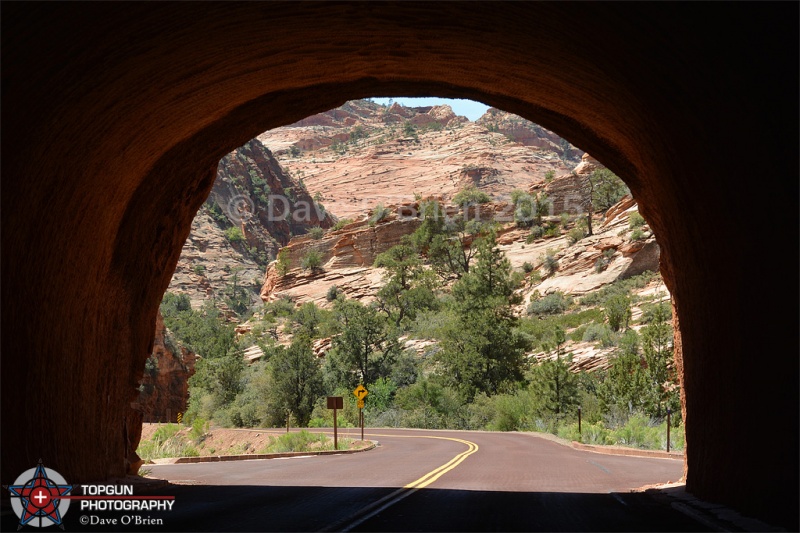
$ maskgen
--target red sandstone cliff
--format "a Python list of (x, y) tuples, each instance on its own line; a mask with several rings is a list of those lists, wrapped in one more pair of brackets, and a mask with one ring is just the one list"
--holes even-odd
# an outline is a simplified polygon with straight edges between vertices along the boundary
[(163, 321), (160, 310), (157, 317), (153, 350), (146, 364), (140, 387), (140, 394), (132, 406), (135, 410), (140, 411), (144, 422), (175, 422), (178, 414), (186, 411), (188, 396), (188, 379), (194, 374), (197, 355), (176, 343), (172, 338)]

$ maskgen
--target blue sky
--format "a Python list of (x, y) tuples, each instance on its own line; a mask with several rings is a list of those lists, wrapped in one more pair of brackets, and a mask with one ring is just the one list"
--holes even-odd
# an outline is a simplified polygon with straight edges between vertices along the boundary
[[(439, 105), (449, 105), (457, 115), (467, 116), (472, 122), (481, 117), (489, 107), (479, 102), (462, 99), (453, 99), (433, 97), (416, 98), (402, 97), (397, 97), (392, 100), (406, 107), (415, 107)], [(385, 105), (393, 98), (385, 97), (372, 98), (372, 100), (380, 104)]]

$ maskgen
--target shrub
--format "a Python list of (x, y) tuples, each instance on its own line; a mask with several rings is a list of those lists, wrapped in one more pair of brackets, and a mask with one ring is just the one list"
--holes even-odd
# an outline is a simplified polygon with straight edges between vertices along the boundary
[(523, 263), (522, 268), (525, 273), (530, 273), (534, 270), (534, 266), (530, 262), (527, 262)]
[(337, 285), (333, 285), (329, 287), (329, 288), (326, 295), (326, 300), (330, 302), (332, 302), (336, 300), (341, 293), (341, 291)]
[(630, 191), (621, 179), (608, 169), (603, 168), (595, 170), (590, 176), (589, 179), (592, 185), (592, 191), (591, 189), (593, 208), (605, 211), (611, 207)]
[(642, 240), (646, 239), (646, 234), (639, 228), (637, 228), (632, 231), (630, 239), (634, 241)]
[(204, 265), (200, 264), (196, 264), (193, 266), (193, 270), (196, 275), (202, 275), (204, 274), (206, 269)]
[(190, 438), (196, 441), (198, 441), (204, 438), (208, 432), (210, 424), (204, 419), (200, 417), (196, 417), (192, 422), (192, 428), (189, 433)]
[(559, 266), (559, 261), (554, 257), (554, 253), (552, 250), (548, 250), (541, 258), (543, 267), (547, 272), (550, 276), (551, 275), (556, 272)]
[(289, 268), (289, 262), (288, 251), (285, 249), (281, 249), (277, 256), (276, 267), (277, 274), (281, 276), (285, 276), (288, 272)]
[(535, 225), (531, 227), (530, 233), (526, 239), (526, 244), (530, 244), (537, 239), (541, 238), (544, 234), (544, 228), (538, 225)]
[(311, 270), (312, 272), (320, 269), (322, 264), (322, 256), (318, 251), (314, 250), (309, 250), (303, 257), (300, 262), (302, 270)]
[(568, 244), (572, 245), (579, 241), (585, 237), (586, 237), (586, 230), (582, 227), (575, 227), (568, 232), (567, 239)]
[(170, 423), (158, 428), (150, 440), (141, 441), (139, 446), (137, 452), (143, 459), (148, 460), (169, 457), (177, 457), (198, 456), (199, 454), (196, 448), (190, 444), (184, 436), (179, 434), (180, 426)]
[(600, 341), (603, 347), (614, 346), (614, 340), (610, 328), (605, 324), (591, 323), (586, 328), (583, 337), (583, 341), (587, 342)]
[(572, 303), (572, 298), (560, 291), (546, 295), (531, 302), (527, 310), (528, 315), (548, 315), (562, 314), (569, 308)]
[(559, 224), (554, 222), (549, 222), (546, 227), (544, 231), (544, 237), (557, 237), (561, 235), (561, 230)]
[(634, 229), (639, 228), (646, 224), (645, 220), (637, 210), (631, 213), (629, 220), (629, 228)]
[(547, 170), (549, 171), (545, 172), (545, 180), (549, 182), (553, 180), (555, 176), (555, 171), (553, 170)]
[(314, 240), (318, 240), (321, 239), (324, 235), (324, 229), (318, 226), (316, 226), (309, 229), (308, 233)]
[(353, 221), (354, 220), (348, 218), (345, 218), (338, 220), (335, 225), (331, 228), (331, 231), (337, 231), (341, 229), (345, 226), (352, 223)]
[(609, 325), (613, 331), (618, 331), (623, 328), (627, 328), (631, 317), (631, 302), (629, 297), (624, 294), (618, 294), (609, 298), (604, 305), (604, 309)]
[(608, 267), (609, 263), (608, 259), (602, 256), (601, 256), (595, 261), (594, 266), (594, 270), (596, 273), (600, 273), (606, 269)]
[(389, 215), (390, 211), (389, 209), (383, 206), (383, 204), (378, 204), (373, 211), (373, 213), (369, 220), (369, 225), (372, 226), (386, 218)]
[(483, 204), (489, 202), (491, 199), (486, 193), (473, 186), (469, 186), (457, 193), (453, 198), (453, 204), (461, 206), (475, 204)]
[(595, 262), (594, 267), (595, 272), (599, 273), (605, 270), (612, 261), (612, 259), (615, 253), (615, 249), (611, 248), (607, 248), (602, 254)]
[(324, 444), (331, 439), (320, 433), (312, 433), (302, 429), (301, 431), (284, 434), (278, 437), (265, 448), (261, 453), (270, 453), (308, 451), (312, 449), (321, 449)]
[(233, 226), (225, 230), (224, 234), (228, 241), (232, 243), (236, 243), (241, 242), (245, 240), (244, 235), (241, 229), (237, 226)]

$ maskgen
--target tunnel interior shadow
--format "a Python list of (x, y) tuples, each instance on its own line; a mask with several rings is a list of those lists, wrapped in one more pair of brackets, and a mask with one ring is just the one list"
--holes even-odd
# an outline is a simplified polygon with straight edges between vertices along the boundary
[[(668, 504), (647, 493), (598, 494), (586, 493), (482, 491), (425, 488), (417, 491), (374, 516), (358, 522), (369, 513), (360, 513), (366, 506), (397, 491), (394, 487), (261, 486), (244, 485), (191, 485), (169, 484), (139, 495), (175, 496), (173, 511), (95, 511), (81, 510), (79, 501), (73, 501), (62, 522), (67, 531), (334, 531), (341, 530), (364, 531), (708, 531), (708, 527), (671, 508)], [(15, 531), (19, 521), (12, 512), (3, 512), (2, 531)], [(82, 520), (90, 520), (93, 515), (98, 523), (85, 525)], [(123, 516), (131, 517), (126, 525)]]

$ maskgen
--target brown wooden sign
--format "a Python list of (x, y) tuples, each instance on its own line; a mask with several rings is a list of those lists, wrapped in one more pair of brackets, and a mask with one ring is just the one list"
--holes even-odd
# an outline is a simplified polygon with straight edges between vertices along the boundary
[(327, 409), (343, 409), (343, 397), (327, 397)]

